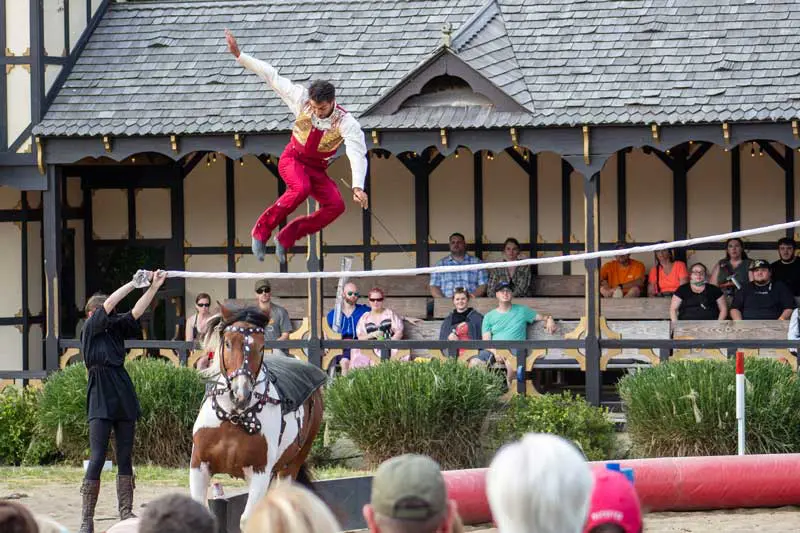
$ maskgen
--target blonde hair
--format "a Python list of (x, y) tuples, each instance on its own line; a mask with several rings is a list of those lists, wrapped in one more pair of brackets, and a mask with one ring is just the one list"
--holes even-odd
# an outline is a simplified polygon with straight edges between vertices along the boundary
[(338, 533), (342, 529), (332, 512), (322, 500), (309, 490), (290, 481), (278, 480), (262, 499), (256, 505), (244, 528), (243, 533)]

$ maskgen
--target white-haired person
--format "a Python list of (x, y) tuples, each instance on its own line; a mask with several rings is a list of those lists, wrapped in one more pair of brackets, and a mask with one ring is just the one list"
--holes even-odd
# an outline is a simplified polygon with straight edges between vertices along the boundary
[(261, 500), (256, 505), (244, 528), (243, 533), (337, 533), (342, 530), (333, 513), (321, 499), (309, 490), (288, 480), (278, 480)]
[(592, 493), (593, 477), (590, 467), (577, 447), (563, 438), (548, 434), (528, 434), (519, 441), (504, 446), (493, 459), (487, 474), (487, 495), (494, 520), (500, 533), (582, 533), (586, 522)]

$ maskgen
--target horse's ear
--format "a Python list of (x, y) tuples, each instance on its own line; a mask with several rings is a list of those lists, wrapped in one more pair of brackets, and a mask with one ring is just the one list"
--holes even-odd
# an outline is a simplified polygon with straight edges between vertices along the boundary
[(217, 302), (218, 307), (219, 305), (220, 311), (220, 312), (224, 321), (226, 322), (232, 317), (233, 313), (230, 309), (218, 301)]

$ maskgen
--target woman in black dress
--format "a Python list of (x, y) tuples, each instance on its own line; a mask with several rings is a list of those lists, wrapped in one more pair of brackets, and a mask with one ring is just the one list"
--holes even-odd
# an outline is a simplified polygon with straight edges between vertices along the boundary
[(703, 263), (695, 263), (689, 268), (690, 282), (680, 286), (672, 297), (670, 309), (670, 316), (673, 323), (678, 320), (724, 320), (728, 312), (727, 301), (721, 289), (714, 285), (707, 282), (707, 269)]
[(132, 382), (124, 367), (125, 357), (124, 340), (138, 336), (140, 329), (138, 320), (148, 307), (167, 277), (164, 271), (146, 272), (146, 278), (150, 285), (129, 313), (119, 314), (113, 313), (116, 305), (138, 286), (147, 284), (132, 281), (122, 286), (109, 296), (97, 294), (91, 297), (85, 307), (87, 318), (81, 333), (81, 350), (88, 372), (87, 409), (89, 426), (90, 460), (81, 489), (82, 499), (82, 519), (79, 533), (94, 533), (93, 521), (100, 488), (100, 476), (105, 460), (112, 428), (115, 436), (118, 469), (117, 486), (118, 507), (121, 521), (132, 517), (134, 483), (132, 465), (135, 424), (141, 413), (137, 396)]

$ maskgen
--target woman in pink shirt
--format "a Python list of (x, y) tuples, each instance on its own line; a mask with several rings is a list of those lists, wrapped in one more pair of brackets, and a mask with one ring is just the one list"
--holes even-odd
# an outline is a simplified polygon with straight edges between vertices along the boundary
[(648, 297), (663, 296), (661, 297), (671, 296), (682, 285), (688, 282), (689, 277), (685, 262), (679, 261), (675, 261), (672, 250), (667, 249), (654, 252), (655, 260), (655, 264), (649, 272), (648, 281)]
[[(360, 318), (356, 327), (356, 335), (359, 340), (398, 340), (403, 338), (403, 318), (389, 309), (383, 307), (385, 295), (382, 289), (375, 287), (368, 292), (370, 311)], [(352, 349), (350, 369), (374, 365), (370, 357), (358, 349)]]

